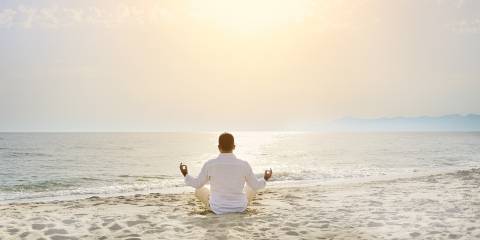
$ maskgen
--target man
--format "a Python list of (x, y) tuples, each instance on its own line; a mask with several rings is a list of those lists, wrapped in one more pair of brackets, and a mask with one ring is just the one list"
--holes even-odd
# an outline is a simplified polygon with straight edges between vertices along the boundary
[[(215, 213), (220, 214), (235, 212), (243, 212), (258, 190), (264, 188), (268, 179), (272, 176), (272, 170), (266, 170), (263, 179), (257, 179), (254, 174), (251, 167), (248, 162), (238, 159), (233, 153), (235, 147), (233, 134), (224, 133), (219, 136), (219, 143), (218, 147), (220, 154), (217, 158), (207, 161), (203, 166), (197, 178), (190, 176), (186, 165), (180, 163), (180, 170), (185, 178), (185, 183), (190, 186), (196, 188), (195, 196)], [(203, 185), (210, 183), (210, 190)]]

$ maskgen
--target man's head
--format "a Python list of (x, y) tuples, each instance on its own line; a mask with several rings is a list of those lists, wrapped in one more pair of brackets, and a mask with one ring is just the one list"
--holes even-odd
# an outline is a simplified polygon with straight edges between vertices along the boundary
[(228, 133), (224, 132), (226, 133), (222, 133), (219, 137), (219, 141), (218, 139), (219, 144), (218, 147), (221, 153), (230, 153), (235, 149), (234, 138), (232, 134)]

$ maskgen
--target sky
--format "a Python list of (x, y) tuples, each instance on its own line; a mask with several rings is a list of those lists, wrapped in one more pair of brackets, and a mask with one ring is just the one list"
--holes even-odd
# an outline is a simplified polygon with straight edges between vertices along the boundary
[(1, 0), (0, 5), (0, 131), (237, 131), (244, 130), (299, 131), (316, 129), (325, 122), (344, 117), (376, 118), (383, 117), (480, 113), (480, 0), (324, 0), (320, 1), (298, 0), (191, 0), (181, 1), (127, 0), (17, 1)]

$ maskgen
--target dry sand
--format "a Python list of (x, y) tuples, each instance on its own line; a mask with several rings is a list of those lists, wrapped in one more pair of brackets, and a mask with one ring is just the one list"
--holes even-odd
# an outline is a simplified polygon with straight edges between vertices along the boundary
[(480, 169), (422, 177), (373, 182), (296, 188), (274, 188), (263, 191), (245, 213), (239, 214), (216, 215), (205, 210), (191, 194), (156, 194), (102, 198), (95, 197), (82, 200), (0, 205), (0, 239), (50, 239), (54, 240), (71, 239), (262, 239), (470, 239), (480, 239)]

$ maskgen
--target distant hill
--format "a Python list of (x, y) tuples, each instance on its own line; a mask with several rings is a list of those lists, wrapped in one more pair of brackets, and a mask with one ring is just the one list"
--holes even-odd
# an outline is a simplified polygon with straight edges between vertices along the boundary
[(457, 114), (451, 114), (453, 115), (448, 115), (432, 117), (433, 116), (411, 117), (404, 117), (382, 118), (373, 119), (351, 118), (343, 118), (336, 121), (329, 125), (328, 129), (338, 131), (480, 131), (480, 115), (476, 114), (461, 115)]

